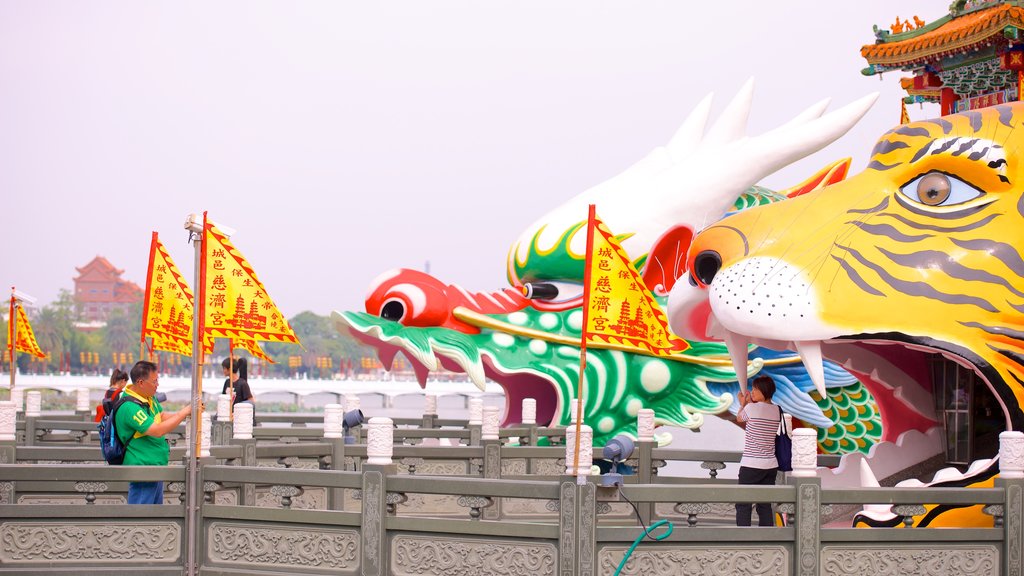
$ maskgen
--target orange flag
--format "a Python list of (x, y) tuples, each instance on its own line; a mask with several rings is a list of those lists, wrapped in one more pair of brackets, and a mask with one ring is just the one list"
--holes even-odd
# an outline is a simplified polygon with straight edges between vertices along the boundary
[(232, 339), (230, 343), (233, 349), (241, 349), (247, 351), (254, 357), (272, 364), (276, 363), (259, 345), (255, 340), (245, 340), (241, 339), (237, 340)]
[(159, 240), (157, 232), (153, 232), (152, 237), (145, 293), (141, 338), (144, 343), (149, 336), (152, 340), (151, 350), (160, 350), (190, 356), (192, 345), (192, 329), (194, 308), (192, 292), (163, 245)]
[[(16, 298), (12, 296), (10, 300), (10, 312), (8, 326), (7, 350), (11, 353), (13, 342), (17, 352), (30, 354), (39, 358), (47, 358), (46, 354), (42, 352), (37, 342), (27, 316), (22, 306), (18, 304)], [(17, 333), (15, 338), (14, 332), (16, 327)], [(11, 356), (13, 363), (13, 352)]]
[(588, 242), (585, 269), (583, 338), (586, 346), (614, 349), (656, 356), (667, 356), (687, 350), (690, 346), (685, 340), (676, 336), (669, 330), (665, 314), (646, 287), (642, 279), (617, 240), (597, 217), (591, 204), (588, 220)]
[(199, 303), (205, 335), (240, 340), (257, 340), (278, 342), (299, 343), (291, 327), (273, 302), (251, 266), (225, 235), (212, 224), (204, 213), (203, 253), (201, 259), (202, 299)]
[(910, 121), (906, 106), (906, 102), (901, 99), (901, 108), (900, 125), (908, 124)]

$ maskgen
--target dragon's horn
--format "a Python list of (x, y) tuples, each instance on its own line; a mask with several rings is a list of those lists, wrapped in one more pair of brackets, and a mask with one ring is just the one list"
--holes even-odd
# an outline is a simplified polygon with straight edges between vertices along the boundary
[(672, 162), (677, 163), (696, 149), (702, 139), (706, 127), (714, 97), (714, 93), (710, 93), (699, 102), (680, 127), (666, 146)]
[(729, 143), (740, 139), (745, 136), (753, 95), (754, 81), (751, 77), (742, 87), (720, 116), (704, 138), (703, 143), (712, 145)]

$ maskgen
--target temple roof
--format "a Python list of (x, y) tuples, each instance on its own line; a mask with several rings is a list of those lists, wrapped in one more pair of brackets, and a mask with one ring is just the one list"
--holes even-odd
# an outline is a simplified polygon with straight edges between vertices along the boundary
[(1000, 3), (961, 15), (947, 16), (924, 27), (892, 35), (884, 34), (876, 44), (863, 46), (860, 53), (871, 64), (877, 64), (889, 67), (896, 67), (926, 60), (933, 60), (942, 55), (958, 52), (977, 44), (986, 43), (993, 36), (1001, 36), (1008, 25), (1024, 29), (1024, 8), (1014, 3)]

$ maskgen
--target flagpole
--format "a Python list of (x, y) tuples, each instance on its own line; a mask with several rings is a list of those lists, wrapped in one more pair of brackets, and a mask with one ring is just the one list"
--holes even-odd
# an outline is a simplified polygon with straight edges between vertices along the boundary
[(10, 300), (9, 335), (8, 340), (8, 344), (10, 351), (10, 398), (13, 402), (14, 398), (13, 396), (15, 387), (16, 369), (17, 339), (18, 324), (15, 303), (15, 286), (11, 287), (12, 292)]
[(233, 353), (234, 343), (234, 338), (229, 338), (229, 365), (228, 384), (230, 401), (229, 412), (229, 421), (233, 421), (233, 409), (235, 392), (234, 389), (234, 382), (231, 380), (234, 372), (234, 357)]
[[(580, 358), (579, 378), (578, 378), (575, 441), (573, 465), (573, 469), (580, 484), (585, 479), (585, 475), (580, 475), (579, 464), (579, 457), (581, 438), (581, 428), (584, 416), (583, 407), (583, 395), (585, 378), (587, 329), (589, 316), (589, 307), (588, 302), (589, 294), (585, 294), (583, 300), (583, 319), (581, 335)], [(589, 292), (591, 277), (591, 267), (596, 211), (594, 204), (589, 204), (588, 217), (584, 280), (585, 291)]]
[(193, 309), (192, 362), (191, 403), (192, 410), (189, 423), (192, 443), (189, 447), (187, 489), (187, 560), (186, 575), (196, 576), (196, 564), (197, 522), (199, 510), (199, 491), (198, 455), (201, 444), (201, 417), (199, 409), (202, 386), (203, 349), (201, 343), (203, 327), (202, 305), (205, 294), (203, 262), (204, 254), (205, 212), (203, 222), (197, 222), (194, 214), (189, 216), (185, 224), (185, 229), (189, 231), (194, 248), (194, 281), (197, 288), (197, 298)]

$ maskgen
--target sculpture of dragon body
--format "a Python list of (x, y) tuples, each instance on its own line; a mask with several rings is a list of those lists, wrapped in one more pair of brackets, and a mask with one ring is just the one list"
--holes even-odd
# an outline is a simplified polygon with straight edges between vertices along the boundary
[[(668, 144), (657, 149), (618, 176), (579, 195), (545, 215), (523, 233), (508, 254), (507, 276), (512, 287), (489, 293), (470, 292), (417, 271), (399, 269), (384, 273), (371, 284), (364, 312), (335, 312), (337, 328), (376, 348), (385, 367), (401, 352), (408, 358), (423, 386), (430, 371), (440, 367), (466, 373), (481, 389), (487, 377), (501, 385), (506, 393), (505, 425), (520, 422), (521, 398), (535, 397), (540, 424), (566, 424), (578, 381), (586, 211), (593, 203), (642, 273), (645, 283), (663, 306), (676, 278), (685, 272), (685, 256), (694, 232), (732, 211), (785, 198), (753, 185), (765, 176), (837, 139), (859, 120), (874, 101), (874, 95), (823, 116), (827, 101), (816, 104), (781, 127), (755, 138), (744, 135), (753, 87), (749, 82), (705, 134), (712, 98), (703, 99)], [(584, 412), (599, 444), (616, 433), (634, 431), (639, 408), (654, 408), (657, 423), (699, 429), (704, 416), (736, 409), (737, 376), (722, 344), (693, 342), (688, 352), (668, 360), (619, 350), (588, 349)], [(836, 365), (827, 365), (818, 383), (821, 394), (816, 401), (807, 394), (815, 386), (794, 355), (754, 348), (751, 362), (741, 367), (742, 379), (763, 369), (777, 376), (780, 403), (798, 418), (823, 428), (821, 445), (831, 452), (865, 450), (883, 435), (869, 397), (854, 378)], [(520, 289), (527, 283), (555, 284), (558, 295), (545, 300), (527, 300)], [(826, 183), (846, 173), (837, 168), (817, 179)]]
[[(1015, 130), (1024, 123), (1024, 102), (902, 125), (883, 135), (873, 149), (869, 165), (862, 173), (829, 187), (790, 200), (735, 214), (704, 229), (694, 240), (688, 257), (693, 282), (678, 282), (670, 294), (668, 312), (672, 328), (685, 338), (726, 341), (734, 361), (743, 366), (748, 344), (800, 351), (812, 375), (820, 374), (820, 358), (832, 359), (856, 373), (879, 402), (884, 420), (901, 427), (931, 421), (936, 409), (929, 364), (943, 360), (972, 370), (998, 401), (1005, 430), (1024, 428), (1024, 266), (1024, 198), (1021, 193), (1024, 165), (1019, 151), (1024, 134)], [(996, 458), (976, 461), (964, 474), (952, 468), (940, 471), (930, 485), (948, 486), (989, 485), (998, 468)], [(930, 506), (916, 525), (991, 525), (992, 517), (982, 517), (977, 507), (956, 510)], [(900, 520), (883, 507), (867, 509), (857, 521), (869, 525), (896, 525)], [(865, 466), (864, 479), (870, 484), (874, 477)]]

